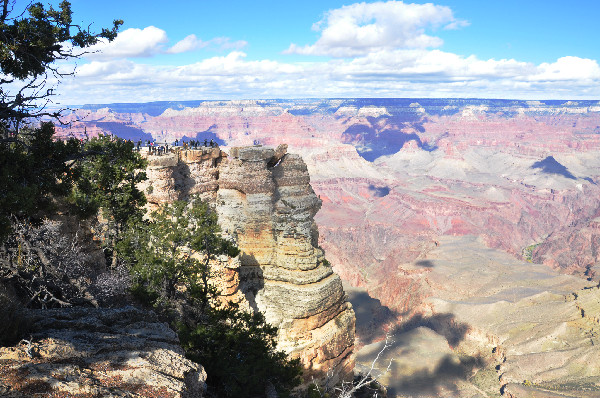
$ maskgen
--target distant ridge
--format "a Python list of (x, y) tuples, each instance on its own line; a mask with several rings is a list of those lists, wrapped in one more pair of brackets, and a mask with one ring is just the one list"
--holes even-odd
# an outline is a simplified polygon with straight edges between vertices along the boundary
[(486, 106), (491, 108), (522, 107), (526, 108), (533, 107), (579, 107), (600, 106), (600, 100), (524, 100), (502, 99), (454, 98), (325, 98), (323, 99), (268, 99), (246, 100), (198, 100), (176, 101), (158, 101), (143, 103), (124, 103), (76, 105), (71, 108), (95, 111), (104, 108), (108, 108), (120, 113), (145, 113), (151, 116), (158, 116), (168, 109), (180, 110), (185, 108), (197, 107), (205, 103), (219, 103), (254, 102), (258, 104), (284, 106), (301, 108), (289, 110), (293, 114), (301, 114), (318, 109), (327, 113), (333, 113), (342, 107), (353, 106), (357, 107), (372, 106), (380, 106), (393, 109), (412, 108), (411, 104), (417, 103), (431, 114), (451, 113), (451, 107), (474, 106)]

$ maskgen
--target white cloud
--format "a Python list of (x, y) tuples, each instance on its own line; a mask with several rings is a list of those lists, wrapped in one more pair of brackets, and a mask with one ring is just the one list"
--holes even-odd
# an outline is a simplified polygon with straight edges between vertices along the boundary
[(149, 57), (163, 51), (164, 45), (168, 40), (166, 32), (153, 26), (150, 26), (143, 29), (131, 28), (119, 33), (117, 37), (111, 42), (104, 40), (89, 48), (88, 50), (94, 52), (86, 55), (87, 58), (94, 59), (126, 58), (135, 57)]
[(468, 24), (464, 21), (457, 20), (449, 7), (430, 4), (407, 4), (401, 1), (389, 1), (370, 3), (358, 3), (329, 11), (322, 20), (312, 26), (314, 30), (321, 32), (319, 39), (312, 45), (299, 46), (293, 43), (284, 53), (292, 53), (308, 55), (326, 55), (336, 57), (354, 57), (385, 49), (440, 47), (444, 43), (439, 37), (431, 36), (425, 33), (426, 28), (438, 28), (455, 29)]
[(543, 63), (538, 67), (539, 72), (536, 75), (529, 77), (529, 80), (536, 81), (574, 81), (581, 80), (600, 79), (600, 67), (596, 60), (582, 58), (571, 56), (560, 57), (555, 63)]
[(198, 77), (211, 76), (232, 76), (237, 77), (252, 76), (252, 78), (261, 80), (268, 79), (270, 74), (274, 78), (282, 74), (302, 74), (303, 68), (296, 65), (267, 60), (253, 61), (245, 61), (246, 53), (239, 51), (234, 51), (225, 56), (210, 58), (194, 64), (178, 67), (175, 71), (179, 76), (194, 79)]
[(540, 99), (554, 98), (571, 99), (597, 98), (600, 91), (600, 73), (596, 60), (567, 57), (539, 65), (515, 60), (483, 60), (474, 56), (464, 57), (437, 49), (410, 49), (390, 50), (385, 49), (352, 59), (334, 59), (322, 62), (292, 63), (269, 60), (250, 60), (244, 52), (234, 51), (222, 56), (211, 57), (188, 65), (174, 66), (149, 65), (128, 60), (99, 60), (80, 66), (76, 78), (67, 78), (57, 91), (62, 94), (60, 102), (66, 104), (155, 101), (160, 100), (323, 97), (466, 97)]
[(451, 53), (439, 50), (407, 49), (403, 50), (382, 50), (352, 60), (338, 63), (338, 72), (350, 78), (366, 78), (390, 80), (395, 79), (414, 82), (434, 81), (441, 82), (472, 81), (482, 79), (495, 80), (536, 73), (535, 65), (514, 60), (481, 60), (474, 56), (464, 57)]
[(167, 50), (167, 53), (181, 53), (185, 52), (192, 51), (205, 47), (209, 44), (199, 39), (193, 34), (186, 37)]
[[(95, 45), (88, 48), (84, 54), (85, 58), (96, 61), (101, 60), (132, 58), (146, 58), (165, 53), (174, 54), (193, 51), (205, 48), (210, 48), (214, 50), (225, 50), (240, 49), (246, 46), (248, 43), (242, 40), (234, 41), (226, 37), (219, 37), (204, 41), (200, 39), (194, 34), (189, 35), (172, 46), (167, 49), (167, 44), (169, 40), (165, 31), (154, 26), (150, 26), (143, 29), (131, 28), (119, 33), (115, 40), (109, 42), (103, 39)], [(71, 46), (68, 42), (64, 46)]]
[(168, 53), (180, 53), (198, 50), (207, 47), (214, 47), (221, 50), (234, 49), (240, 49), (246, 46), (248, 43), (242, 40), (232, 42), (230, 38), (224, 37), (219, 37), (206, 41), (204, 41), (198, 38), (193, 33), (180, 41), (166, 51)]

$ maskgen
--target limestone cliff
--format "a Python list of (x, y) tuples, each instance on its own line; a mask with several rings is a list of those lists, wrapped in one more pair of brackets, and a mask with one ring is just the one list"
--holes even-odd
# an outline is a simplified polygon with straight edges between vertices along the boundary
[(151, 205), (183, 199), (195, 193), (214, 205), (224, 234), (235, 240), (241, 251), (239, 258), (218, 265), (224, 294), (250, 308), (262, 311), (268, 322), (279, 328), (279, 348), (300, 359), (306, 370), (305, 377), (318, 376), (331, 369), (337, 375), (349, 374), (354, 365), (353, 353), (355, 318), (353, 309), (347, 301), (339, 276), (335, 274), (318, 245), (318, 231), (313, 218), (322, 205), (310, 185), (310, 178), (305, 164), (299, 156), (286, 153), (287, 147), (270, 148), (254, 146), (231, 149), (229, 156), (217, 148), (181, 151), (163, 156), (150, 156), (147, 172), (149, 179), (145, 188)]

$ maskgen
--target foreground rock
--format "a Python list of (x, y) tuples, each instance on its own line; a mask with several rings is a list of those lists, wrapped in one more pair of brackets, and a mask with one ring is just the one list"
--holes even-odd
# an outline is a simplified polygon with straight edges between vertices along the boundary
[(279, 328), (278, 348), (301, 360), (306, 370), (304, 374), (306, 380), (332, 372), (335, 379), (350, 375), (354, 366), (353, 355), (355, 316), (351, 306), (346, 300), (341, 280), (326, 260), (323, 252), (318, 246), (318, 230), (313, 218), (322, 205), (311, 186), (307, 167), (300, 156), (287, 153), (287, 146), (281, 145), (276, 149), (258, 146), (231, 148), (229, 156), (217, 148), (203, 148), (196, 150), (185, 150), (163, 156), (149, 156), (147, 193), (151, 206), (186, 198), (195, 193), (215, 206), (224, 235), (235, 241), (241, 251), (239, 258), (213, 265), (218, 269), (221, 291), (227, 300), (235, 301), (249, 309), (258, 310), (265, 314), (267, 322)]
[(28, 397), (32, 396), (81, 398), (88, 397), (123, 397), (138, 398), (147, 397), (182, 398), (203, 397), (206, 375), (203, 368), (185, 358), (176, 335), (165, 323), (160, 323), (153, 314), (130, 307), (118, 309), (99, 309), (81, 308), (31, 311), (34, 328), (29, 343), (23, 342), (15, 347), (0, 348), (0, 397)]

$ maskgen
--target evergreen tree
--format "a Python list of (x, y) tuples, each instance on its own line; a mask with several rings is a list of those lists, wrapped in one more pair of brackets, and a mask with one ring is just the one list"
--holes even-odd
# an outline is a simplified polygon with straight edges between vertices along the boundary
[(47, 89), (48, 76), (52, 75), (59, 80), (64, 76), (72, 73), (61, 72), (55, 65), (56, 61), (77, 58), (82, 54), (77, 49), (83, 49), (96, 43), (102, 38), (109, 40), (116, 38), (117, 32), (123, 21), (115, 20), (111, 29), (102, 29), (100, 33), (91, 33), (89, 29), (73, 23), (71, 4), (67, 1), (62, 1), (57, 9), (51, 6), (45, 7), (41, 2), (31, 3), (25, 10), (16, 8), (18, 3), (14, 0), (0, 0), (0, 67), (2, 74), (0, 81), (0, 138), (7, 140), (18, 140), (23, 122), (31, 118), (38, 118), (45, 115), (55, 117), (60, 116), (60, 111), (49, 111), (45, 108), (53, 94), (53, 87)]
[(165, 204), (151, 214), (151, 221), (138, 222), (128, 230), (126, 237), (119, 247), (120, 251), (130, 265), (136, 286), (134, 290), (154, 298), (153, 304), (169, 305), (184, 297), (178, 286), (185, 286), (185, 300), (193, 307), (201, 311), (206, 308), (210, 300), (216, 297), (217, 291), (210, 281), (211, 277), (210, 262), (220, 255), (235, 256), (240, 252), (232, 242), (221, 237), (216, 215), (207, 204), (199, 199), (193, 199), (189, 202), (177, 201), (172, 204)]
[(11, 219), (37, 218), (48, 210), (52, 197), (63, 196), (69, 192), (78, 171), (70, 167), (70, 161), (76, 158), (80, 148), (78, 141), (58, 142), (53, 140), (54, 128), (51, 123), (42, 123), (38, 126), (40, 116), (57, 118), (61, 111), (48, 111), (47, 106), (53, 93), (53, 87), (45, 88), (50, 74), (59, 80), (64, 74), (57, 69), (54, 62), (78, 57), (77, 50), (94, 44), (101, 38), (113, 40), (122, 21), (114, 21), (112, 29), (102, 29), (100, 33), (94, 33), (73, 23), (71, 7), (69, 1), (62, 1), (57, 9), (38, 2), (32, 3), (25, 9), (18, 9), (16, 0), (0, 0), (0, 187), (0, 242), (5, 240), (10, 233)]
[(68, 164), (67, 160), (76, 156), (80, 151), (79, 141), (73, 140), (65, 141), (53, 141), (54, 128), (51, 123), (43, 123), (34, 133), (25, 135), (21, 140), (9, 143), (0, 143), (0, 211), (0, 243), (10, 234), (12, 219), (38, 218), (52, 209), (52, 198), (64, 196), (70, 192), (73, 182), (78, 176), (77, 170)]
[(105, 135), (93, 138), (84, 144), (80, 158), (76, 164), (78, 171), (78, 178), (70, 199), (80, 216), (87, 217), (99, 215), (105, 222), (105, 239), (104, 244), (108, 257), (112, 259), (112, 266), (116, 265), (117, 256), (113, 253), (122, 234), (129, 224), (134, 225), (133, 220), (139, 221), (143, 215), (143, 206), (147, 203), (144, 193), (138, 189), (137, 185), (146, 179), (145, 169), (146, 162), (139, 153), (135, 151), (133, 142)]
[(147, 221), (137, 228), (129, 228), (120, 253), (126, 253), (133, 274), (136, 294), (159, 309), (170, 314), (179, 331), (180, 338), (188, 356), (203, 365), (207, 372), (209, 385), (217, 391), (220, 397), (264, 396), (266, 385), (272, 385), (282, 397), (287, 395), (293, 387), (299, 385), (301, 369), (298, 360), (288, 360), (286, 354), (276, 350), (277, 328), (267, 324), (261, 312), (249, 313), (241, 310), (233, 303), (224, 304), (219, 300), (218, 293), (212, 282), (213, 273), (209, 265), (220, 255), (235, 256), (240, 252), (233, 243), (221, 237), (216, 215), (207, 204), (196, 198), (189, 203), (180, 201), (162, 206), (150, 216), (153, 221)]
[(201, 321), (192, 325), (183, 322), (179, 324), (179, 336), (188, 357), (204, 366), (208, 375), (208, 384), (217, 392), (217, 396), (230, 397), (263, 397), (268, 386), (273, 387), (280, 397), (288, 397), (294, 387), (300, 386), (302, 369), (298, 359), (290, 360), (283, 351), (278, 351), (276, 347), (277, 328), (267, 323), (262, 313), (241, 311), (236, 304), (230, 303), (226, 305), (217, 305), (207, 308)]

